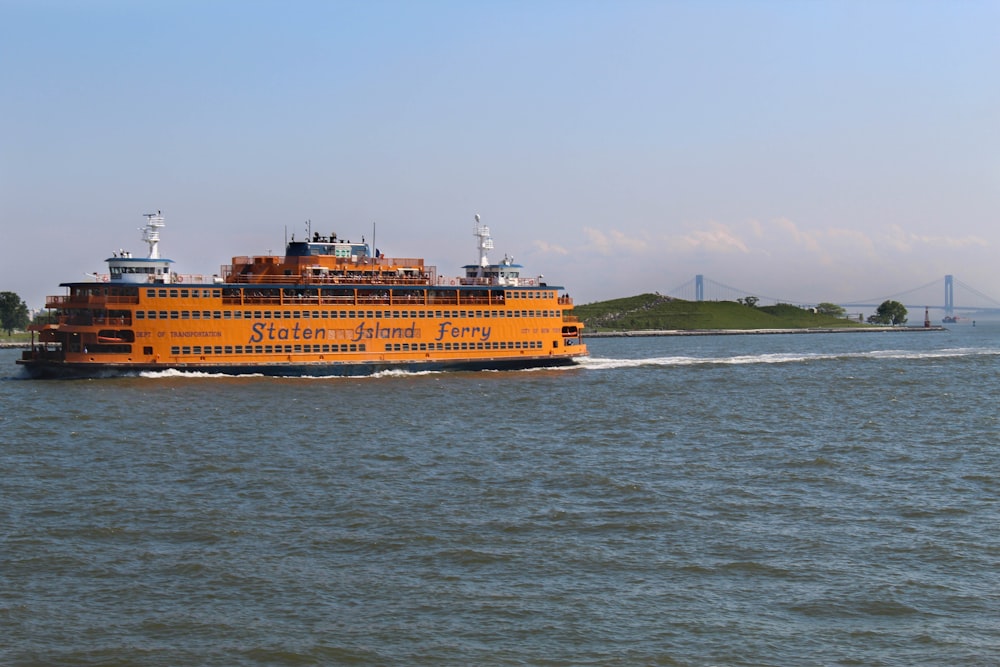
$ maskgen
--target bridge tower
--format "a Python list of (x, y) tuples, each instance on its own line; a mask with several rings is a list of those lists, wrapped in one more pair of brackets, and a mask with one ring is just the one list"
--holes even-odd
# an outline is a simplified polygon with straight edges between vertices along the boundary
[(954, 317), (954, 300), (953, 279), (953, 275), (945, 275), (945, 283), (944, 306), (945, 316), (950, 317)]
[(695, 301), (700, 302), (704, 301), (704, 278), (702, 274), (697, 274), (695, 278)]

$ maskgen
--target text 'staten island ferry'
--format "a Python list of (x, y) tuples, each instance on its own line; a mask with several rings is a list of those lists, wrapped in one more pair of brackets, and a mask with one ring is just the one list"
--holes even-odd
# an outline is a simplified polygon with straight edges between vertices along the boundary
[(148, 215), (142, 238), (150, 248), (144, 259), (121, 250), (108, 259), (109, 273), (86, 282), (62, 283), (68, 294), (46, 297), (46, 308), (54, 310), (50, 323), (30, 327), (39, 337), (18, 361), (32, 377), (86, 377), (171, 369), (233, 374), (298, 375), (362, 375), (388, 370), (449, 370), (514, 369), (568, 365), (587, 352), (581, 338), (582, 325), (572, 313), (572, 302), (561, 287), (547, 285), (541, 277), (521, 277), (520, 266), (507, 259), (492, 265), (486, 255), (494, 246), (488, 229), (477, 216), (474, 233), (478, 241), (480, 263), (466, 266), (464, 277), (442, 277), (421, 259), (385, 257), (365, 244), (312, 234), (305, 240), (288, 242), (284, 256), (236, 257), (215, 276), (174, 274), (171, 260), (159, 257), (158, 242), (165, 221), (159, 213)]

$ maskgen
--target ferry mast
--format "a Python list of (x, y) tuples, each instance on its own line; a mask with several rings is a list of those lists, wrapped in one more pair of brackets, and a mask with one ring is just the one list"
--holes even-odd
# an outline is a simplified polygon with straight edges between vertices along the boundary
[(478, 237), (479, 263), (479, 268), (476, 276), (482, 278), (484, 268), (489, 266), (488, 251), (494, 249), (494, 244), (490, 235), (490, 231), (488, 226), (480, 224), (480, 216), (477, 212), (475, 216), (474, 236)]
[(144, 214), (147, 219), (146, 227), (140, 229), (143, 233), (141, 239), (149, 245), (149, 250), (148, 259), (159, 259), (158, 246), (160, 229), (164, 227), (165, 223), (160, 211), (156, 213)]

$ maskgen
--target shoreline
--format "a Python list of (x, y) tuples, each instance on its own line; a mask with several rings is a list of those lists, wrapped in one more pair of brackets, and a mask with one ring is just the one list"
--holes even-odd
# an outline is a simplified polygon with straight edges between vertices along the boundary
[(937, 325), (929, 327), (921, 326), (906, 327), (879, 326), (865, 327), (835, 327), (791, 329), (705, 329), (683, 330), (640, 330), (630, 331), (584, 332), (582, 337), (603, 338), (635, 337), (680, 336), (737, 335), (790, 334), (854, 333), (912, 332), (948, 331), (946, 327)]

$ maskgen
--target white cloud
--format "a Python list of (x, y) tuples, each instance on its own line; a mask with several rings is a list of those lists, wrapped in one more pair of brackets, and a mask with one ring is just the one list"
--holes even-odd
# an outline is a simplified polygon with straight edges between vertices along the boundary
[(627, 255), (641, 254), (649, 247), (649, 243), (644, 239), (634, 235), (629, 235), (615, 229), (606, 232), (590, 227), (584, 227), (584, 233), (588, 240), (587, 249), (606, 255), (619, 254), (623, 253)]
[(731, 253), (735, 252), (746, 253), (751, 252), (744, 240), (728, 226), (715, 222), (710, 222), (707, 229), (697, 229), (681, 236), (668, 239), (668, 247), (679, 251), (690, 250), (706, 251), (710, 253)]
[(570, 254), (570, 250), (560, 245), (550, 243), (543, 240), (535, 240), (531, 244), (543, 254), (560, 255), (566, 255)]

